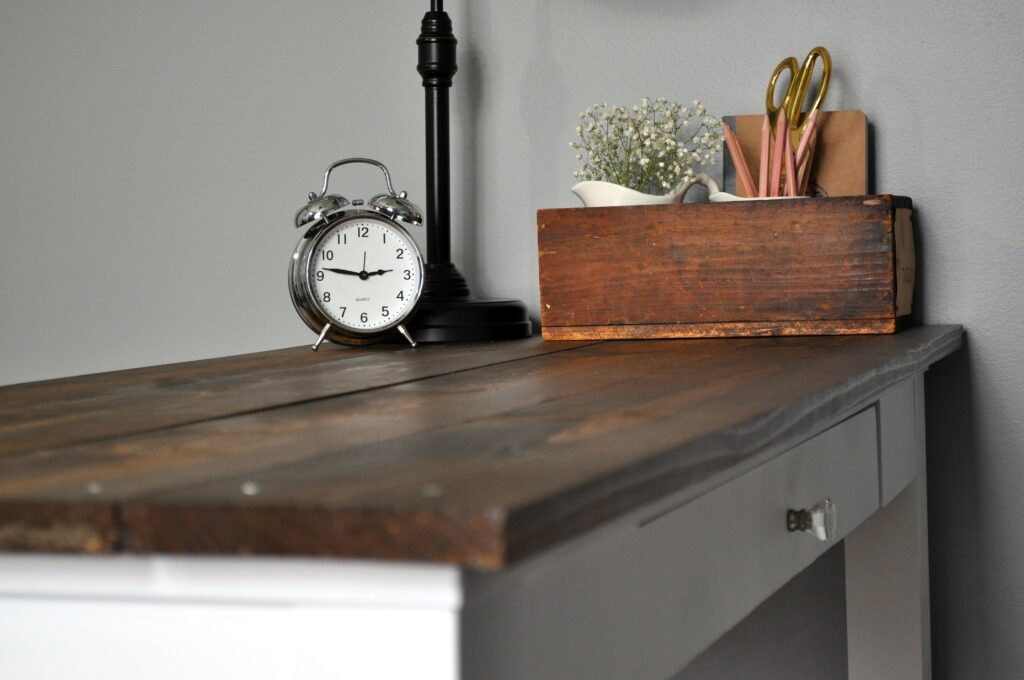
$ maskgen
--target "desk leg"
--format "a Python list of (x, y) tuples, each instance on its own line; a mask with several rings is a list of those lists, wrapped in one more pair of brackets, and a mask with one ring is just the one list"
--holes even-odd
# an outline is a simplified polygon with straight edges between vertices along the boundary
[[(923, 377), (919, 376), (915, 381), (914, 397), (915, 443), (918, 471), (915, 480), (845, 540), (849, 679), (854, 680), (928, 680), (931, 676), (927, 524), (927, 502), (924, 454), (924, 408)], [(898, 453), (883, 451), (884, 456)]]

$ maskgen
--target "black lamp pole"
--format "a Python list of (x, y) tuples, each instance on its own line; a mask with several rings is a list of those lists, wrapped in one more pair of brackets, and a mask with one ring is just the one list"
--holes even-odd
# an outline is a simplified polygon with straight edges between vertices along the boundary
[(516, 299), (477, 299), (472, 296), (466, 280), (451, 261), (450, 225), (451, 221), (449, 120), (449, 93), (457, 68), (455, 39), (450, 18), (443, 8), (443, 0), (431, 0), (431, 10), (424, 15), (417, 44), (419, 57), (417, 69), (421, 76), (425, 94), (427, 217), (427, 257), (423, 295), (415, 317), (411, 323), (417, 340), (429, 342), (515, 339), (531, 336), (532, 327), (525, 305)]
[(428, 260), (432, 263), (450, 262), (450, 188), (447, 180), (450, 176), (449, 107), (449, 93), (456, 70), (456, 40), (452, 32), (452, 25), (441, 0), (432, 0), (431, 11), (424, 16), (421, 35), (417, 41), (419, 52), (418, 71), (422, 77), (425, 94), (427, 186)]

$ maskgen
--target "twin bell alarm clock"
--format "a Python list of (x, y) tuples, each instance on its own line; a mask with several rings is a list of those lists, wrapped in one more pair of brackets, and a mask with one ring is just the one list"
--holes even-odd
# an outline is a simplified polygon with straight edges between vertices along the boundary
[[(292, 256), (289, 274), (289, 287), (292, 301), (300, 317), (319, 336), (312, 348), (317, 349), (325, 339), (335, 343), (357, 345), (373, 343), (401, 334), (414, 348), (416, 343), (405, 324), (416, 310), (423, 288), (423, 261), (418, 247), (405, 227), (422, 225), (422, 214), (419, 208), (406, 198), (406, 192), (394, 192), (389, 171), (382, 163), (368, 158), (348, 158), (334, 163), (325, 171), (322, 192), (309, 194), (309, 201), (295, 216), (295, 227), (306, 229)], [(353, 162), (374, 165), (384, 173), (387, 191), (366, 201), (358, 199), (349, 200), (339, 194), (326, 194), (331, 172), (337, 168)]]

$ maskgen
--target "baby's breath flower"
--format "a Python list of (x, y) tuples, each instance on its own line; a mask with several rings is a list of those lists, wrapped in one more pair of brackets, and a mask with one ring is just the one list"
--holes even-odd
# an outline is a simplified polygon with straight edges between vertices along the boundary
[(600, 180), (612, 182), (638, 190), (652, 193), (670, 189), (686, 178), (694, 175), (693, 164), (715, 163), (717, 153), (721, 150), (722, 134), (718, 119), (708, 115), (705, 107), (696, 99), (690, 108), (661, 97), (652, 100), (646, 97), (632, 107), (610, 106), (606, 103), (595, 104), (579, 114), (580, 124), (575, 127), (579, 140), (569, 144), (583, 165), (573, 176), (581, 180)]

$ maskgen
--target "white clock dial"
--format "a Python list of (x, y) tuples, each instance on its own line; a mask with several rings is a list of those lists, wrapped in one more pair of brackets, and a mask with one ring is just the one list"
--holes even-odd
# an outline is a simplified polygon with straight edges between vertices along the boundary
[(310, 256), (308, 274), (314, 300), (319, 308), (336, 324), (357, 331), (371, 333), (395, 325), (411, 311), (420, 293), (422, 278), (422, 265), (414, 243), (408, 234), (384, 222), (369, 218), (357, 218), (331, 227), (319, 239)]

